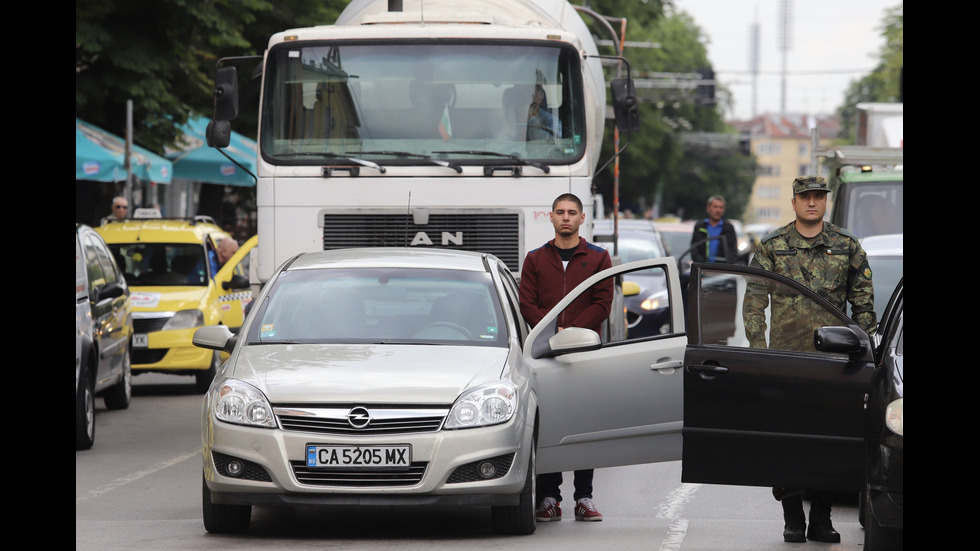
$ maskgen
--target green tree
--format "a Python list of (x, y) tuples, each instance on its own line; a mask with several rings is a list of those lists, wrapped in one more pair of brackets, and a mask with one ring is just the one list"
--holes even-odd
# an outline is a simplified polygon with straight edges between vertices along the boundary
[(847, 143), (856, 143), (855, 135), (857, 115), (857, 104), (863, 102), (899, 102), (903, 100), (902, 82), (903, 62), (903, 3), (886, 10), (881, 30), (884, 43), (879, 53), (879, 64), (867, 75), (851, 83), (846, 92), (843, 104), (838, 108), (837, 113), (841, 119), (841, 134), (846, 137)]

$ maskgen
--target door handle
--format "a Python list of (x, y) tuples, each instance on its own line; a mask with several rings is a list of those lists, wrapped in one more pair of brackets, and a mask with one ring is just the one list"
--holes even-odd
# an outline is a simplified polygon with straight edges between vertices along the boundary
[(718, 375), (727, 373), (730, 370), (726, 367), (717, 365), (702, 364), (700, 365), (693, 365), (687, 366), (687, 370), (691, 372), (700, 374), (701, 377), (707, 379), (713, 378)]
[(665, 358), (650, 366), (651, 369), (663, 374), (672, 374), (675, 369), (683, 367), (683, 361), (679, 360), (669, 360)]

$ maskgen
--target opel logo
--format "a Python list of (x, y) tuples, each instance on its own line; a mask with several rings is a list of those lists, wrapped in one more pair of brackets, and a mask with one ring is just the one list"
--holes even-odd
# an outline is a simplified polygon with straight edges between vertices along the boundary
[(347, 417), (348, 422), (354, 429), (362, 429), (367, 427), (371, 420), (371, 416), (368, 410), (363, 407), (359, 406), (353, 408), (348, 412)]

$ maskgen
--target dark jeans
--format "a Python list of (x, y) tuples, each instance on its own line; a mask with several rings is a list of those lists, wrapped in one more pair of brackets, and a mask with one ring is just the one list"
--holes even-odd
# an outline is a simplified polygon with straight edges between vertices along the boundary
[[(538, 475), (536, 481), (537, 498), (539, 503), (546, 497), (551, 497), (560, 503), (562, 500), (560, 489), (563, 479), (561, 471), (556, 473), (547, 473)], [(594, 470), (592, 469), (574, 471), (574, 501), (584, 498), (591, 498), (592, 496)]]

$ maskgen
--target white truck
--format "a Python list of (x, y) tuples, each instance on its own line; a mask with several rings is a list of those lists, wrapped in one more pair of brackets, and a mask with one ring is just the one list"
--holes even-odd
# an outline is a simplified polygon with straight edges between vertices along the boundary
[[(587, 219), (582, 235), (591, 239), (594, 187), (607, 109), (603, 61), (626, 64), (621, 57), (599, 55), (595, 41), (575, 7), (562, 0), (352, 0), (333, 25), (287, 30), (272, 36), (261, 61), (257, 180), (258, 247), (253, 262), (254, 284), (264, 284), (277, 266), (299, 252), (355, 247), (405, 246), (454, 248), (494, 253), (518, 276), (525, 253), (554, 237), (548, 215), (554, 198), (571, 191), (583, 200)], [(236, 65), (222, 60), (216, 73), (215, 116), (207, 131), (210, 146), (227, 146), (231, 120), (237, 118), (239, 86)], [(630, 78), (611, 78), (613, 111), (620, 131), (637, 129), (636, 99)]]
[(903, 234), (904, 226), (904, 178), (903, 103), (858, 103), (856, 145), (820, 147), (818, 129), (811, 130), (811, 173), (818, 173), (818, 165), (821, 159), (830, 175), (829, 183), (834, 194), (829, 221), (853, 231), (859, 238), (875, 235)]

